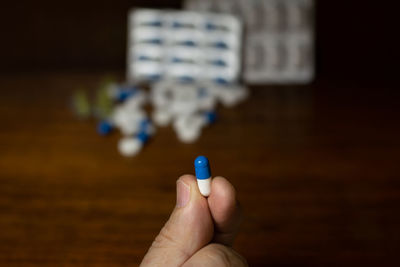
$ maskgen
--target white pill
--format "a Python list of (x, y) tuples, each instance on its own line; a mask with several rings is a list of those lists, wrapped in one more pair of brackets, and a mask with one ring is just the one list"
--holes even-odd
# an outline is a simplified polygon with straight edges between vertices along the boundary
[(197, 182), (200, 193), (204, 196), (207, 197), (210, 195), (211, 189), (211, 178), (207, 178), (209, 179), (197, 179)]
[(143, 144), (139, 139), (130, 137), (125, 137), (121, 139), (120, 139), (118, 143), (118, 149), (122, 156), (131, 157), (137, 155), (141, 150), (143, 146)]
[(124, 107), (125, 108), (130, 111), (139, 109), (147, 102), (147, 98), (146, 94), (140, 91), (141, 92), (137, 92), (134, 96), (130, 97), (123, 103)]
[(133, 122), (135, 123), (126, 123), (119, 126), (119, 130), (120, 130), (122, 135), (127, 136), (131, 136), (139, 132), (139, 123), (137, 122)]
[(248, 95), (248, 90), (244, 87), (236, 86), (233, 86), (229, 87), (222, 87), (218, 88), (218, 96), (220, 101), (223, 105), (227, 107), (231, 107), (236, 105), (246, 99)]
[(115, 125), (119, 126), (123, 124), (141, 120), (146, 118), (146, 113), (141, 109), (130, 109), (123, 105), (118, 105), (115, 109), (112, 116), (113, 122)]
[(178, 130), (177, 131), (177, 136), (180, 141), (187, 144), (195, 142), (200, 136), (201, 134), (201, 129), (180, 129)]
[(192, 114), (182, 114), (184, 115), (177, 116), (173, 124), (173, 127), (178, 131), (182, 129), (185, 130), (192, 130), (190, 129), (197, 131), (202, 129), (207, 123), (207, 121), (205, 117), (198, 114), (190, 115)]
[(158, 109), (154, 111), (152, 117), (155, 124), (162, 127), (165, 126), (167, 126), (170, 122), (172, 118), (172, 115), (168, 109)]
[(182, 142), (185, 143), (192, 143), (196, 141), (201, 135), (202, 128), (206, 125), (207, 122), (203, 115), (201, 116), (197, 114), (195, 115), (191, 115), (187, 116), (183, 115), (176, 118), (173, 124), (173, 126), (177, 134), (178, 139)]
[(209, 96), (199, 99), (199, 104), (198, 102), (199, 109), (204, 110), (214, 110), (216, 106), (216, 99), (215, 97), (210, 95), (211, 96)]

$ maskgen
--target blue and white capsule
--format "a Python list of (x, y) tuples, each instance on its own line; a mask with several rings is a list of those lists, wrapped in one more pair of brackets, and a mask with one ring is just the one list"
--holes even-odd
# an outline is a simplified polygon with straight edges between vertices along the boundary
[(195, 168), (195, 172), (200, 193), (207, 198), (210, 194), (211, 188), (211, 180), (212, 178), (208, 159), (204, 156), (199, 156), (195, 159), (194, 164)]

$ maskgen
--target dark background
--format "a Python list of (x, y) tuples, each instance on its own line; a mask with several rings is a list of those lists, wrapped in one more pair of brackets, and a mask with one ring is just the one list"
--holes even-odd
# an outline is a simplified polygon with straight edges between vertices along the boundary
[(239, 106), (231, 108), (218, 108), (218, 123), (206, 129), (198, 141), (190, 145), (180, 143), (171, 127), (157, 129), (157, 135), (136, 158), (122, 158), (116, 148), (120, 134), (103, 137), (95, 134), (96, 120), (79, 121), (70, 110), (69, 101), (74, 91), (80, 87), (94, 93), (105, 74), (112, 74), (120, 80), (124, 79), (127, 11), (133, 7), (181, 7), (181, 1), (3, 1), (0, 10), (0, 266), (117, 266), (138, 265), (156, 235), (167, 219), (175, 204), (175, 181), (182, 173), (193, 173), (193, 158), (202, 153), (210, 158), (214, 174), (226, 176), (235, 186), (245, 212), (245, 219), (234, 248), (248, 260), (250, 266), (400, 266), (398, 254), (400, 241), (400, 169), (399, 78), (398, 5), (387, 1), (316, 1), (316, 40), (317, 76), (313, 84), (301, 86), (277, 86), (271, 85), (250, 87), (251, 97)]
[[(165, 7), (178, 8), (182, 6), (181, 1), (176, 0), (164, 1), (75, 1), (7, 1), (2, 4), (0, 20), (2, 34), (0, 48), (0, 72), (9, 72), (72, 69), (123, 69), (125, 65), (126, 22), (127, 12), (131, 7)], [(397, 4), (387, 2), (383, 4), (372, 1), (358, 1), (341, 2), (331, 1), (316, 1), (317, 64), (318, 78), (328, 77), (333, 80), (372, 81), (380, 83), (392, 82), (397, 79), (397, 67), (399, 58), (397, 8)]]

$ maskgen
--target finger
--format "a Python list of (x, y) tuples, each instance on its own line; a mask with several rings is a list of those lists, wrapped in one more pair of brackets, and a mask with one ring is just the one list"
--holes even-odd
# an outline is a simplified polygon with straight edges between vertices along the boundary
[(200, 267), (216, 266), (221, 267), (238, 267), (249, 266), (244, 258), (231, 248), (220, 244), (212, 244), (208, 245), (200, 250), (195, 254), (187, 261), (183, 265), (182, 267), (195, 267), (193, 266)]
[(214, 242), (220, 243), (226, 245), (231, 246), (235, 238), (242, 220), (242, 214), (241, 209), (236, 199), (236, 192), (232, 184), (226, 179), (222, 177), (216, 177), (212, 180), (211, 189), (211, 193), (208, 198), (208, 202), (211, 214), (215, 224)]
[(184, 175), (177, 180), (177, 204), (169, 219), (153, 242), (148, 252), (143, 259), (141, 266), (179, 266), (192, 256), (196, 252), (211, 241), (213, 236), (213, 222), (209, 210), (207, 200), (200, 194), (195, 177), (191, 175)]

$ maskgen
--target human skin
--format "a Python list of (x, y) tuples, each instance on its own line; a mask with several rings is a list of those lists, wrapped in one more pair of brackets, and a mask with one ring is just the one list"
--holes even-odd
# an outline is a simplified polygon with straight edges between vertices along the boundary
[(143, 260), (140, 266), (144, 267), (153, 266), (247, 266), (246, 260), (231, 248), (242, 219), (242, 215), (241, 210), (236, 199), (236, 192), (233, 186), (223, 177), (216, 177), (212, 180), (210, 197), (206, 198), (200, 194), (195, 177), (191, 175), (183, 175), (177, 181), (177, 203), (169, 219), (155, 239)]

